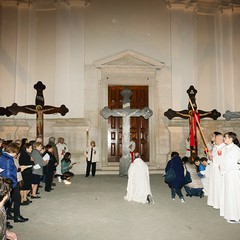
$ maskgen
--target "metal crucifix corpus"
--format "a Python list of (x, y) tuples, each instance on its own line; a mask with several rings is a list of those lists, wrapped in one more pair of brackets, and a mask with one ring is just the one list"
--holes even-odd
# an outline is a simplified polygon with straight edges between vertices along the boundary
[(54, 114), (59, 113), (63, 116), (69, 111), (66, 107), (65, 105), (61, 105), (59, 108), (54, 106), (44, 105), (44, 101), (43, 90), (45, 90), (46, 86), (40, 81), (34, 85), (34, 90), (35, 88), (37, 92), (35, 101), (35, 105), (31, 105), (19, 106), (15, 103), (14, 103), (10, 106), (6, 108), (9, 111), (14, 115), (16, 115), (20, 112), (26, 113), (29, 114), (36, 114), (36, 136), (39, 137), (43, 137), (44, 127), (44, 114)]
[(176, 117), (179, 117), (185, 119), (189, 119), (189, 139), (190, 151), (191, 160), (193, 161), (195, 157), (199, 156), (198, 155), (198, 149), (197, 128), (197, 122), (199, 123), (201, 118), (211, 118), (215, 120), (222, 115), (215, 109), (211, 111), (206, 112), (208, 111), (199, 110), (197, 109), (196, 98), (197, 90), (191, 85), (187, 91), (189, 98), (188, 110), (175, 111), (171, 109), (169, 109), (163, 114), (170, 120)]
[(131, 109), (130, 106), (130, 98), (133, 92), (129, 89), (125, 89), (121, 91), (121, 95), (123, 96), (123, 108), (121, 109), (109, 109), (108, 107), (104, 107), (100, 112), (100, 114), (104, 119), (108, 119), (110, 116), (117, 117), (122, 117), (122, 149), (122, 156), (120, 160), (119, 174), (120, 176), (127, 175), (127, 173), (129, 166), (131, 162), (129, 149), (130, 141), (130, 117), (143, 117), (147, 119), (151, 117), (153, 113), (152, 110), (147, 107), (141, 110), (142, 109)]

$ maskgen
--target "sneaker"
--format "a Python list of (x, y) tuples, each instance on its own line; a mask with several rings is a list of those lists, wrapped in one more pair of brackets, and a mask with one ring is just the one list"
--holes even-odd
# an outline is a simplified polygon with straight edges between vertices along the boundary
[(67, 180), (64, 180), (64, 183), (68, 185), (72, 183), (71, 182)]
[(172, 198), (173, 201), (175, 201), (175, 198)]
[(62, 180), (60, 176), (56, 177), (58, 178), (58, 182), (62, 182)]
[(182, 203), (185, 203), (185, 201), (182, 197), (182, 199), (180, 199)]

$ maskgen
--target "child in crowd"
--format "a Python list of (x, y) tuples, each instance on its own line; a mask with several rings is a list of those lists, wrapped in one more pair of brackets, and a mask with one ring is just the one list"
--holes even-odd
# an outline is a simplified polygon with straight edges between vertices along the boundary
[(209, 195), (208, 194), (209, 177), (208, 170), (208, 159), (206, 157), (202, 157), (200, 160), (198, 176), (200, 177), (203, 185), (203, 191), (205, 196)]

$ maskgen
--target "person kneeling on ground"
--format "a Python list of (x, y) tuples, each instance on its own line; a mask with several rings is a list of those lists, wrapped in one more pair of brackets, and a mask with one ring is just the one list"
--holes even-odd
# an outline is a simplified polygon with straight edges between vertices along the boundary
[(149, 170), (147, 164), (141, 159), (140, 155), (137, 151), (135, 154), (135, 159), (133, 163), (131, 163), (128, 172), (128, 174), (127, 195), (123, 198), (128, 201), (133, 201), (141, 203), (145, 203), (154, 204), (153, 200), (150, 187)]
[(194, 165), (189, 162), (189, 158), (185, 157), (182, 159), (185, 165), (190, 173), (192, 181), (191, 183), (185, 185), (184, 188), (186, 192), (186, 196), (191, 196), (189, 197), (196, 196), (197, 196), (201, 198), (204, 196), (203, 189), (203, 185), (200, 178), (197, 173), (197, 168), (196, 170), (199, 161), (200, 161), (198, 157), (197, 159), (196, 157)]
[(62, 174), (61, 178), (63, 179), (65, 184), (71, 184), (70, 180), (74, 175), (75, 174), (69, 171), (73, 166), (77, 162), (71, 163), (71, 154), (70, 152), (66, 152), (63, 159), (61, 161), (61, 170)]

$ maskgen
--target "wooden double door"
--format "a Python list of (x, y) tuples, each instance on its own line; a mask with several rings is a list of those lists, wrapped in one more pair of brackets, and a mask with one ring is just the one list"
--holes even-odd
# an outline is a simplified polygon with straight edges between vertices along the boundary
[[(130, 117), (130, 139), (135, 141), (136, 145), (135, 151), (139, 152), (145, 162), (149, 161), (149, 140), (148, 142), (149, 134), (149, 120), (142, 117)], [(108, 120), (108, 162), (119, 162), (122, 155), (122, 117), (110, 117)], [(127, 86), (127, 88), (132, 91), (132, 95), (130, 99), (130, 108), (135, 109), (143, 109), (144, 107), (148, 107), (148, 86)], [(111, 109), (119, 109), (123, 108), (123, 98), (121, 94), (121, 91), (126, 88), (126, 86), (109, 86), (108, 89), (108, 107)]]

